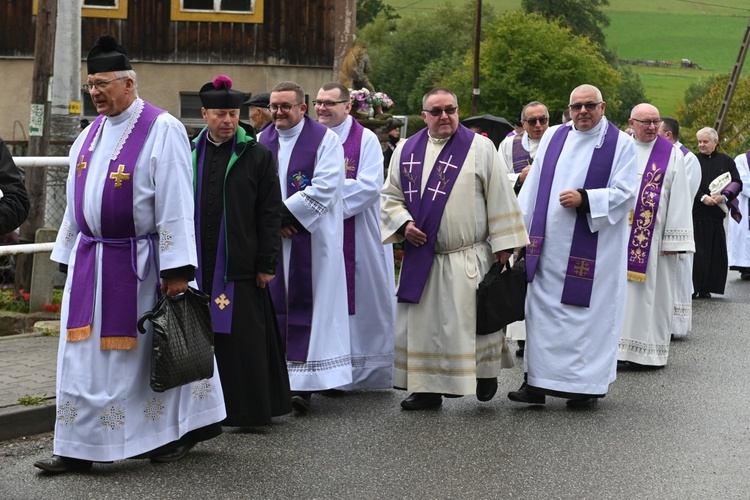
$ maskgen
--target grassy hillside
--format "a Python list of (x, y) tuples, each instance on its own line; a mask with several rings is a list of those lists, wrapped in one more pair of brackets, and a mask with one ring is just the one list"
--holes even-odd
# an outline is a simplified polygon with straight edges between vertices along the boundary
[[(689, 59), (698, 64), (702, 70), (652, 67), (635, 67), (645, 86), (648, 99), (658, 107), (664, 115), (673, 114), (674, 110), (683, 97), (684, 91), (691, 83), (717, 72), (729, 72), (734, 65), (750, 12), (750, 2), (746, 0), (717, 0), (713, 2), (700, 2), (692, 0), (610, 0), (610, 6), (604, 10), (612, 24), (605, 30), (608, 46), (617, 50), (621, 59), (636, 60), (676, 61), (682, 59)], [(421, 12), (432, 11), (447, 0), (385, 0), (402, 16), (417, 15)], [(498, 12), (520, 8), (521, 0), (483, 0), (483, 5), (492, 6)], [(465, 0), (453, 0), (453, 4), (471, 6), (472, 2)], [(750, 62), (746, 62), (742, 75), (750, 75)]]

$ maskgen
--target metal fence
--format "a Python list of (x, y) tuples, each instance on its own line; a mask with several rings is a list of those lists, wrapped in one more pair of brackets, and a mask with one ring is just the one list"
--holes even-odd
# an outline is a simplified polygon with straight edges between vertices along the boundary
[(47, 167), (46, 184), (45, 224), (58, 230), (62, 222), (66, 206), (66, 183), (69, 167), (67, 157), (24, 157), (19, 156), (12, 158), (21, 171), (25, 173), (29, 168), (36, 168)]

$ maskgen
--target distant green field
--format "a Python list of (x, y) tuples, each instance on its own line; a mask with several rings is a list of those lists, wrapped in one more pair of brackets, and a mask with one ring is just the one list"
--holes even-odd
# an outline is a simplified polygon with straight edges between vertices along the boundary
[[(714, 73), (730, 72), (737, 57), (750, 12), (750, 0), (710, 0), (703, 2), (695, 0), (610, 0), (610, 6), (604, 10), (612, 23), (604, 30), (609, 47), (617, 50), (621, 59), (632, 60), (676, 61), (688, 58), (699, 65), (703, 70), (653, 67), (635, 67), (644, 85), (648, 99), (665, 115), (671, 115), (684, 95), (684, 91), (693, 83)], [(386, 0), (402, 17), (431, 11), (444, 4), (447, 0)], [(511, 9), (520, 9), (521, 0), (483, 0), (483, 5), (493, 7), (498, 13)], [(466, 5), (468, 9), (474, 3), (466, 0), (452, 0), (453, 5)], [(750, 75), (750, 61), (746, 61), (742, 75)]]

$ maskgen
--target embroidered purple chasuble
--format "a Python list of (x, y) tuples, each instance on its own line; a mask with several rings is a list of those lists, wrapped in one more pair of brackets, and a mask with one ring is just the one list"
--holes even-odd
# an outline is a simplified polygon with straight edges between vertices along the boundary
[[(287, 360), (291, 362), (307, 362), (312, 326), (313, 303), (312, 282), (312, 236), (306, 229), (301, 227), (291, 240), (288, 284), (287, 288), (284, 272), (283, 246), (280, 251), (275, 279), (269, 283), (270, 290), (279, 326), (285, 346)], [(280, 172), (280, 182), (287, 182), (287, 198), (305, 189), (311, 182), (314, 176), (317, 151), (328, 129), (305, 115), (304, 119), (305, 123), (291, 153), (287, 172)], [(259, 142), (268, 147), (278, 166), (279, 138), (275, 127), (268, 127), (260, 137)]]
[[(598, 233), (591, 232), (588, 226), (587, 215), (578, 213), (576, 217), (574, 231), (561, 300), (563, 304), (589, 307), (595, 270)], [(526, 250), (527, 282), (533, 282), (543, 244), (548, 206), (550, 200), (552, 183), (561, 153), (568, 135), (573, 127), (561, 126), (555, 132), (548, 146), (541, 171), (538, 194), (536, 201), (529, 235), (530, 243)], [(602, 145), (594, 150), (583, 188), (585, 190), (605, 187), (610, 177), (619, 131), (613, 123), (607, 122), (607, 128)]]
[(427, 128), (423, 129), (408, 140), (401, 153), (400, 176), (405, 202), (417, 228), (427, 235), (427, 242), (418, 248), (405, 240), (400, 280), (397, 294), (399, 302), (410, 303), (419, 303), (422, 294), (434, 260), (436, 239), (445, 206), (468, 154), (475, 133), (460, 124), (456, 132), (443, 147), (430, 170), (424, 193), (420, 193), (428, 136)]
[[(355, 215), (344, 220), (344, 255), (347, 287), (348, 307), (348, 311), (349, 315), (355, 315), (355, 266), (356, 244), (356, 234)], [(358, 172), (363, 132), (364, 127), (352, 118), (352, 124), (347, 138), (343, 145), (345, 159), (346, 179), (356, 179)]]
[[(110, 161), (102, 196), (101, 217), (102, 238), (94, 236), (85, 219), (83, 212), (83, 200), (89, 164), (92, 154), (90, 147), (105, 118), (100, 115), (91, 127), (79, 153), (80, 160), (76, 169), (74, 193), (75, 219), (82, 234), (77, 248), (67, 326), (67, 340), (72, 341), (84, 340), (90, 336), (96, 289), (96, 248), (101, 243), (101, 312), (101, 349), (135, 349), (137, 342), (137, 283), (146, 279), (151, 270), (153, 251), (153, 239), (156, 235), (136, 235), (133, 211), (133, 178), (137, 161), (154, 120), (164, 111), (145, 102), (139, 116), (117, 157)], [(149, 246), (148, 266), (145, 277), (139, 276), (137, 270), (137, 241), (146, 239)]]

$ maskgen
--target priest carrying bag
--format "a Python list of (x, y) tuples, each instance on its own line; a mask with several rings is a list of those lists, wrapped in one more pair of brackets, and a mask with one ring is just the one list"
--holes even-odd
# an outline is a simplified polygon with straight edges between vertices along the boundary
[(165, 294), (161, 297), (152, 311), (144, 313), (138, 321), (138, 329), (142, 334), (146, 333), (145, 321), (150, 320), (153, 325), (153, 341), (151, 357), (151, 369), (150, 386), (156, 392), (162, 392), (195, 381), (212, 377), (214, 370), (214, 343), (208, 295), (190, 287), (185, 293), (169, 298)]
[(503, 266), (498, 261), (494, 263), (479, 285), (477, 292), (477, 335), (485, 335), (497, 332), (513, 322), (524, 320), (525, 316), (524, 310), (527, 285), (525, 259), (520, 259), (511, 267), (509, 261)]

